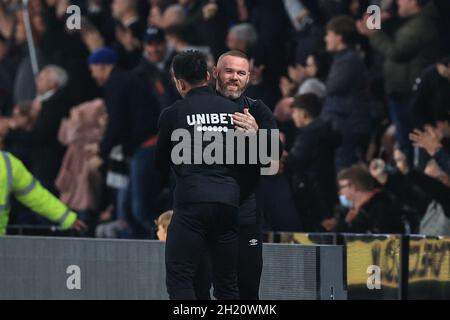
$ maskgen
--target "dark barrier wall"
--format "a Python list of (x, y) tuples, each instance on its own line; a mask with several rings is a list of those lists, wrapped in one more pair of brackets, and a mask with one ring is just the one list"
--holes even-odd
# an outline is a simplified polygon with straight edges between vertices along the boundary
[[(102, 240), (59, 238), (25, 237), (0, 237), (0, 299), (152, 299), (156, 300), (167, 299), (165, 284), (164, 251), (164, 243), (153, 241)], [(337, 246), (297, 246), (277, 244), (268, 244), (263, 247), (265, 261), (260, 296), (264, 299), (345, 299), (343, 247)]]
[(299, 300), (303, 299), (314, 300), (342, 300), (346, 299), (345, 275), (344, 252), (342, 247), (310, 245), (306, 246), (274, 244), (264, 244), (264, 265), (261, 286), (261, 299), (272, 300)]
[(450, 300), (450, 237), (428, 237), (417, 235), (409, 235), (403, 236), (395, 235), (344, 234), (326, 233), (270, 233), (266, 239), (274, 242), (298, 244), (336, 244), (345, 246), (346, 254), (346, 271), (348, 299), (441, 299)]

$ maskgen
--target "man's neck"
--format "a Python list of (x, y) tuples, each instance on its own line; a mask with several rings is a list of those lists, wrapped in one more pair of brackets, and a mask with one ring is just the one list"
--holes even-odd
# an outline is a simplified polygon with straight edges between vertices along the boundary
[(187, 96), (192, 90), (207, 86), (208, 85), (207, 82), (205, 82), (203, 83), (198, 85), (192, 86), (190, 86), (187, 88), (185, 96)]

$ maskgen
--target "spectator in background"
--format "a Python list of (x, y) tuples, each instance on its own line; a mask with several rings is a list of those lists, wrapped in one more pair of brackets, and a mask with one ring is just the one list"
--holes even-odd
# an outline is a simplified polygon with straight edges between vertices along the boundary
[(144, 53), (139, 64), (134, 71), (136, 74), (158, 98), (161, 108), (164, 108), (171, 105), (178, 98), (178, 94), (171, 81), (169, 72), (166, 69), (166, 63), (168, 63), (168, 58), (171, 54), (166, 45), (164, 31), (151, 27), (147, 31), (144, 40)]
[(203, 27), (202, 23), (203, 19), (203, 5), (208, 1), (204, 0), (178, 0), (179, 4), (183, 7), (184, 11), (186, 14), (186, 19), (183, 24), (190, 31), (189, 34), (190, 36), (189, 41), (196, 45), (203, 45), (201, 37), (201, 30)]
[[(28, 49), (25, 27), (22, 15), (16, 12), (17, 20), (14, 31), (14, 40), (20, 55), (20, 61), (15, 76), (14, 82), (13, 103), (15, 104), (32, 100), (36, 97), (35, 76), (33, 73), (31, 62)], [(39, 69), (46, 64), (46, 58), (37, 45), (36, 47), (36, 56)], [(42, 32), (38, 31), (39, 29), (32, 25), (33, 41), (37, 44)]]
[(254, 57), (255, 46), (256, 46), (258, 39), (258, 34), (254, 26), (248, 23), (242, 23), (232, 27), (228, 32), (226, 43), (228, 48), (231, 50), (236, 50), (241, 51), (251, 58)]
[(312, 54), (308, 55), (305, 66), (298, 64), (295, 66), (288, 67), (288, 77), (282, 77), (280, 81), (280, 87), (283, 97), (292, 96), (295, 91), (298, 95), (310, 93), (317, 95), (320, 99), (324, 99), (326, 95), (326, 87), (325, 82), (328, 76), (331, 60), (327, 53), (319, 53), (317, 52)]
[(60, 193), (60, 199), (73, 209), (79, 212), (80, 219), (86, 222), (92, 231), (97, 220), (97, 210), (99, 210), (102, 199), (102, 193), (103, 181), (96, 162), (95, 155), (90, 153), (85, 147), (90, 144), (100, 142), (102, 138), (107, 121), (106, 109), (103, 100), (97, 99), (82, 104), (76, 107), (71, 110), (70, 117), (63, 120), (59, 129), (58, 140), (64, 145), (68, 147), (64, 157), (62, 165), (55, 183)]
[(170, 6), (165, 9), (161, 20), (159, 25), (162, 29), (166, 29), (170, 27), (175, 26), (184, 25), (186, 21), (187, 18), (186, 13), (183, 7), (184, 6), (178, 5), (180, 4), (175, 4)]
[(141, 41), (145, 32), (145, 24), (140, 18), (138, 11), (138, 0), (114, 0), (111, 4), (112, 14), (118, 23), (115, 29), (115, 35), (118, 43), (115, 47), (119, 55), (119, 64), (121, 67), (129, 69), (135, 67), (138, 63), (141, 56)]
[(448, 219), (450, 215), (450, 197), (449, 178), (447, 174), (441, 170), (435, 161), (431, 160), (427, 165), (424, 172), (410, 169), (405, 155), (397, 148), (395, 151), (395, 157), (397, 168), (397, 172), (389, 172), (383, 160), (379, 159), (373, 160), (370, 167), (370, 171), (372, 175), (384, 188), (392, 196), (403, 204), (402, 210), (407, 214), (409, 229), (409, 233), (417, 233), (429, 235), (447, 235), (450, 231)]
[(417, 78), (413, 90), (412, 105), (414, 127), (420, 127), (424, 124), (433, 122), (436, 115), (450, 112), (450, 57), (447, 57), (427, 68), (422, 72), (421, 76)]
[(100, 146), (94, 147), (92, 151), (97, 151), (102, 163), (106, 162), (113, 147), (120, 145), (129, 168), (130, 179), (127, 186), (119, 190), (117, 210), (119, 216), (127, 221), (135, 237), (149, 237), (156, 213), (159, 212), (157, 199), (160, 191), (158, 174), (153, 167), (153, 154), (156, 143), (157, 123), (160, 110), (159, 102), (152, 92), (146, 88), (145, 83), (133, 73), (120, 70), (116, 67), (117, 55), (112, 49), (104, 47), (90, 55), (89, 62), (93, 77), (104, 90), (104, 96), (108, 117), (108, 123), (105, 134)]
[(10, 121), (10, 130), (6, 141), (7, 145), (19, 145), (29, 150), (30, 156), (30, 166), (36, 177), (46, 188), (53, 192), (55, 191), (55, 187), (54, 183), (63, 159), (65, 148), (58, 142), (58, 131), (62, 119), (68, 115), (71, 107), (71, 101), (67, 99), (67, 94), (66, 87), (69, 81), (68, 75), (65, 70), (57, 66), (51, 65), (44, 68), (39, 74), (36, 80), (37, 96), (32, 103), (31, 114), (34, 119), (32, 127), (28, 128), (29, 122), (22, 118), (16, 118), (16, 121)]
[[(348, 209), (340, 216), (337, 222), (337, 231), (343, 232), (362, 233), (403, 233), (404, 229), (402, 213), (399, 203), (393, 201), (391, 197), (383, 191), (378, 188), (375, 181), (370, 174), (368, 170), (357, 165), (351, 167), (343, 170), (338, 174), (338, 180), (340, 196), (342, 205)], [(329, 227), (334, 224), (329, 224), (330, 220), (323, 222)]]
[(138, 8), (138, 0), (113, 0), (111, 4), (112, 15), (123, 27), (128, 28), (136, 39), (140, 40), (144, 37), (146, 23), (140, 19)]
[(43, 23), (43, 30), (37, 45), (39, 49), (45, 57), (48, 64), (54, 64), (59, 66), (65, 70), (70, 76), (71, 81), (66, 91), (71, 101), (72, 105), (77, 105), (85, 101), (90, 100), (98, 95), (99, 91), (90, 75), (86, 62), (89, 52), (82, 40), (81, 32), (67, 29), (66, 22), (67, 17), (65, 16), (67, 7), (71, 4), (69, 0), (62, 0), (60, 1), (45, 1), (46, 8), (42, 10), (42, 14), (39, 16)]
[(296, 96), (292, 105), (293, 111), (293, 119), (298, 131), (296, 138), (286, 161), (286, 169), (291, 180), (297, 206), (302, 222), (302, 231), (309, 232), (322, 231), (321, 222), (333, 216), (334, 207), (337, 201), (336, 175), (334, 164), (335, 149), (338, 141), (329, 123), (325, 122), (319, 117), (322, 106), (318, 97), (312, 93)]
[(191, 50), (195, 50), (200, 51), (208, 56), (210, 53), (210, 49), (205, 46), (199, 46), (193, 45), (190, 41), (189, 30), (186, 26), (182, 25), (175, 25), (177, 26), (172, 26), (165, 29), (167, 42), (170, 47), (174, 49), (175, 53), (180, 53), (184, 51)]
[(323, 48), (323, 41), (324, 33), (323, 26), (320, 24), (319, 5), (317, 1), (282, 0), (283, 2), (295, 33), (294, 37), (295, 49), (295, 56), (294, 60), (296, 64), (305, 64), (308, 56), (313, 53)]
[(349, 166), (364, 158), (370, 135), (371, 124), (369, 104), (367, 93), (367, 70), (362, 60), (354, 48), (358, 34), (353, 19), (347, 16), (339, 16), (332, 19), (327, 25), (327, 34), (325, 38), (327, 50), (335, 55), (333, 61), (326, 85), (326, 98), (321, 117), (332, 124), (333, 128), (342, 136), (342, 141), (336, 152), (336, 166), (338, 170)]
[(14, 54), (13, 50), (12, 45), (8, 43), (7, 39), (0, 34), (0, 115), (10, 115), (12, 111), (13, 103), (13, 88), (15, 72), (18, 65), (18, 57)]
[(450, 138), (450, 113), (442, 115), (440, 119), (438, 118), (435, 126), (427, 125), (426, 124), (424, 132), (416, 128), (409, 136), (416, 146), (423, 148), (427, 152), (429, 156), (435, 159), (440, 167), (448, 174), (450, 174), (450, 155), (448, 145), (448, 141)]
[(385, 57), (384, 68), (384, 78), (385, 90), (388, 96), (388, 103), (391, 120), (396, 128), (396, 138), (401, 148), (411, 160), (412, 152), (411, 144), (408, 139), (408, 135), (411, 129), (410, 97), (415, 80), (428, 65), (436, 61), (439, 54), (439, 44), (438, 33), (435, 23), (437, 13), (434, 6), (430, 0), (398, 0), (398, 14), (405, 22), (395, 30), (393, 36), (389, 36), (382, 30), (372, 30), (367, 27), (366, 21), (358, 21), (357, 26), (360, 33), (369, 37), (371, 46)]
[(167, 8), (177, 2), (175, 1), (177, 0), (161, 0), (157, 1), (151, 1), (151, 4), (149, 13), (147, 21), (147, 25), (151, 27), (161, 28), (165, 27), (163, 25), (163, 15), (166, 9)]
[(172, 59), (174, 55), (174, 48), (168, 46), (165, 33), (162, 29), (157, 28), (149, 27), (146, 32), (144, 39), (144, 56), (149, 62), (153, 64), (161, 71), (168, 73), (170, 72), (170, 64)]

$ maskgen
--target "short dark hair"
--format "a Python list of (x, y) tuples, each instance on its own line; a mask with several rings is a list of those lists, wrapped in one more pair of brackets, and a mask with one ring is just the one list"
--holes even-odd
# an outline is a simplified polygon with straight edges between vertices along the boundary
[(355, 185), (357, 190), (368, 192), (372, 191), (377, 188), (377, 184), (367, 168), (361, 165), (354, 165), (350, 167), (345, 169), (344, 169), (339, 172), (337, 177), (338, 181), (343, 180), (348, 180), (351, 184)]
[(249, 59), (248, 55), (243, 52), (239, 50), (231, 50), (224, 53), (218, 58), (217, 62), (218, 62), (224, 58), (224, 57), (229, 56), (237, 57), (242, 58), (248, 61), (249, 61)]
[(205, 55), (199, 51), (190, 50), (179, 53), (175, 56), (172, 62), (171, 68), (176, 79), (181, 79), (187, 82), (191, 85), (198, 85), (206, 81), (207, 81), (207, 59)]
[(316, 119), (320, 114), (322, 110), (322, 104), (320, 100), (316, 94), (311, 93), (307, 93), (305, 94), (299, 95), (295, 97), (291, 107), (301, 109), (305, 111), (311, 118)]
[(352, 46), (357, 43), (358, 36), (358, 32), (356, 28), (355, 22), (353, 18), (349, 16), (345, 15), (341, 15), (331, 19), (328, 23), (326, 27), (326, 31), (332, 31), (342, 37), (343, 41), (346, 45)]

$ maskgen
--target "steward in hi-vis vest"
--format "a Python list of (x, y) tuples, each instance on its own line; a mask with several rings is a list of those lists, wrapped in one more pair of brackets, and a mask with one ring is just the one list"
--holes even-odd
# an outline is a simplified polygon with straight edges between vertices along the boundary
[(10, 203), (10, 196), (14, 195), (18, 201), (40, 215), (54, 222), (58, 222), (62, 229), (68, 229), (72, 227), (78, 230), (84, 229), (85, 225), (80, 221), (78, 221), (76, 213), (72, 211), (57, 198), (44, 188), (42, 186), (25, 167), (22, 162), (11, 154), (0, 150), (0, 236), (5, 234), (9, 219)]

